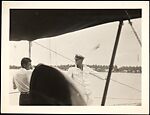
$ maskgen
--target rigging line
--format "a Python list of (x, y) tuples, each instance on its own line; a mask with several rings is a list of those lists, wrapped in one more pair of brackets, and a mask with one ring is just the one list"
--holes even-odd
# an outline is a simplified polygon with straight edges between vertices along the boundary
[[(140, 99), (127, 98), (120, 98), (110, 97), (106, 98), (109, 99), (120, 99), (124, 100), (122, 99), (127, 100), (142, 100)], [(101, 97), (93, 97), (96, 98), (103, 98)]]
[(68, 60), (72, 62), (76, 62), (66, 57), (61, 54), (57, 53), (57, 52), (50, 49), (36, 42), (33, 42), (44, 48), (57, 54), (58, 55), (59, 55)]
[[(118, 83), (119, 84), (126, 86), (135, 90), (139, 92), (141, 92), (141, 90), (135, 88), (126, 84), (120, 82), (113, 79), (109, 79), (111, 80)], [(98, 77), (97, 75), (90, 73), (88, 73), (94, 76), (99, 79), (103, 80), (107, 80), (102, 78), (103, 77)]]
[(135, 88), (126, 84), (120, 82), (113, 79), (111, 79), (111, 80), (120, 84), (126, 86), (139, 92), (141, 92), (141, 90)]
[[(113, 79), (109, 79), (111, 80), (118, 83), (119, 84), (123, 85), (130, 88), (135, 90), (139, 92), (141, 92), (141, 90), (135, 88), (126, 84), (120, 82)], [(90, 73), (92, 75), (99, 79), (103, 80), (107, 80), (102, 78), (103, 77), (98, 77), (97, 75)]]
[(118, 104), (113, 104), (113, 106), (124, 105), (136, 105), (137, 106), (142, 104), (140, 103), (122, 103)]
[(128, 20), (131, 27), (139, 43), (141, 47), (142, 45), (142, 44), (139, 37), (138, 36), (133, 26), (132, 27), (132, 22), (129, 20), (131, 19), (127, 11), (125, 9), (125, 12), (127, 15), (129, 19)]
[(97, 78), (102, 80), (106, 80), (106, 79), (98, 76), (92, 73), (88, 73), (90, 74)]
[[(141, 90), (135, 88), (126, 84), (120, 82), (113, 79), (109, 79), (111, 80), (118, 83), (119, 84), (126, 86), (135, 90), (139, 92), (141, 92)], [(102, 78), (103, 77), (98, 77), (97, 75), (90, 73), (92, 75), (99, 79), (103, 80), (107, 80)]]
[[(66, 57), (61, 54), (57, 53), (57, 52), (50, 49), (36, 42), (33, 43), (35, 43), (46, 49), (55, 53), (65, 58), (66, 59), (70, 60), (70, 61), (74, 62), (74, 61)], [(111, 79), (111, 80), (120, 84), (128, 87), (138, 91), (138, 92), (142, 92), (141, 91), (135, 88), (123, 83), (119, 82), (115, 80)], [(95, 75), (95, 77), (97, 77), (99, 79), (104, 80), (104, 79), (99, 77)], [(92, 75), (93, 75), (93, 74), (92, 73)]]

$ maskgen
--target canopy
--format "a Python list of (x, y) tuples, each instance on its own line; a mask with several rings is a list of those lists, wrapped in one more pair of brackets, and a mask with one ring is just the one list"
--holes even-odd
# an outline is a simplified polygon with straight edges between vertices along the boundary
[(25, 40), (32, 41), (41, 38), (58, 36), (59, 35), (75, 31), (94, 26), (111, 22), (125, 20), (139, 18), (141, 18), (141, 9), (11, 9), (10, 12), (10, 41), (14, 41)]

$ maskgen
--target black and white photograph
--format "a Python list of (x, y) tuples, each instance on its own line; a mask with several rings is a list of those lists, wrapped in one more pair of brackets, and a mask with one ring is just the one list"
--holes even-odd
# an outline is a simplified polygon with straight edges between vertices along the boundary
[(148, 66), (148, 43), (149, 37), (148, 25), (149, 20), (148, 13), (148, 2), (110, 2), (84, 2), (27, 2), (3, 1), (2, 6), (2, 41), (1, 88), (1, 99), (2, 111), (5, 113), (35, 113), (114, 113), (148, 113), (149, 92), (148, 87), (149, 83)]

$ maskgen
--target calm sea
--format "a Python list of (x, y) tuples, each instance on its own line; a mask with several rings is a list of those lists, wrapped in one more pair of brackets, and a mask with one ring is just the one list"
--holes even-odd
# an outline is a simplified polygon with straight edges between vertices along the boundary
[[(108, 90), (105, 106), (106, 105), (114, 106), (117, 105), (121, 106), (121, 105), (125, 106), (125, 105), (129, 106), (129, 105), (133, 106), (137, 105), (141, 105), (141, 74), (137, 73), (112, 73), (111, 78), (111, 79)], [(93, 77), (90, 78), (91, 85), (91, 89), (93, 93), (94, 106), (95, 105), (101, 105), (101, 102), (103, 95), (105, 85), (105, 81), (93, 76)], [(12, 85), (12, 76), (15, 74), (16, 70), (11, 69), (10, 72), (10, 88), (9, 92), (10, 102), (11, 105), (18, 105), (19, 101), (19, 94), (17, 90), (13, 90)], [(107, 77), (107, 72), (102, 72), (98, 73), (100, 76), (104, 76)]]

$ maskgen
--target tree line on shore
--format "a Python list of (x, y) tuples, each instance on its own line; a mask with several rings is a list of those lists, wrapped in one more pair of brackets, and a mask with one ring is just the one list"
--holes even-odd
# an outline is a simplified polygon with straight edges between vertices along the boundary
[[(123, 66), (119, 67), (116, 65), (114, 65), (112, 69), (113, 72), (117, 72), (132, 73), (142, 73), (142, 67), (140, 66)], [(98, 72), (108, 72), (109, 68), (109, 65), (86, 65)], [(67, 64), (69, 65), (55, 65), (55, 67), (59, 67), (58, 68), (63, 70), (66, 71), (71, 67), (75, 66), (73, 65)], [(9, 68), (12, 69), (18, 69), (22, 67), (20, 66), (10, 65)]]

